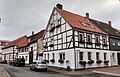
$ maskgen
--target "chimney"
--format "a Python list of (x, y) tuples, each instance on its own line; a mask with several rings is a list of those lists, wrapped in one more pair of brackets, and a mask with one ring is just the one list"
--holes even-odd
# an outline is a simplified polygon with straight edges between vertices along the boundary
[(86, 13), (86, 18), (89, 18), (89, 13)]
[(56, 6), (57, 8), (62, 9), (63, 7), (64, 6), (58, 3)]
[(34, 35), (34, 31), (32, 31), (32, 35)]
[(108, 25), (111, 26), (112, 26), (112, 22), (110, 21), (108, 21)]

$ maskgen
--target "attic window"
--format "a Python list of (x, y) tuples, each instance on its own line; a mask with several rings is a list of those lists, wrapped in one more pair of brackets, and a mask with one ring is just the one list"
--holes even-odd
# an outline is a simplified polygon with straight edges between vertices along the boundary
[(95, 28), (92, 24), (88, 24), (90, 27)]
[(86, 23), (80, 22), (83, 26), (87, 26)]

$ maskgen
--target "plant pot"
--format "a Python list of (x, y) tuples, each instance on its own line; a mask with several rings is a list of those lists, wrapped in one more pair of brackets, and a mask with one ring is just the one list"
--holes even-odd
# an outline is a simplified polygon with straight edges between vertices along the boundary
[(47, 63), (49, 63), (49, 60), (43, 60)]
[(101, 60), (97, 60), (96, 63), (101, 64), (103, 62)]
[(63, 62), (64, 64), (64, 60), (60, 59), (57, 61), (62, 64)]
[(95, 62), (93, 60), (89, 60), (88, 63), (89, 64), (93, 64)]
[(105, 60), (104, 63), (106, 65), (108, 65), (109, 61), (110, 60)]
[(55, 60), (53, 59), (49, 60), (53, 63), (55, 63)]

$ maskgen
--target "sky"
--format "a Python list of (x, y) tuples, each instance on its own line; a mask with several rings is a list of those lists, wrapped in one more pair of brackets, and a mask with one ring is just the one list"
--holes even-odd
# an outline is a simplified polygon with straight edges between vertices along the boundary
[(120, 29), (120, 1), (118, 0), (0, 0), (0, 16), (1, 20), (0, 27), (0, 40), (13, 40), (22, 36), (27, 35), (31, 35), (31, 32), (34, 31), (35, 33), (41, 31), (39, 30), (45, 29), (50, 16), (53, 9), (56, 5), (58, 3), (62, 4), (63, 5), (63, 9), (80, 15), (85, 16), (85, 13), (90, 13), (90, 18), (91, 18), (102, 21), (107, 23), (108, 21), (112, 21), (112, 25), (115, 29), (116, 28)]

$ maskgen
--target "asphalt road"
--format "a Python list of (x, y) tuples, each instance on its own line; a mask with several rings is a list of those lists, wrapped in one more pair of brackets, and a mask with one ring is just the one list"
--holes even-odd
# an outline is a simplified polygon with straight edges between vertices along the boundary
[(45, 72), (37, 72), (29, 70), (29, 68), (27, 67), (16, 67), (5, 64), (1, 64), (0, 66), (2, 66), (11, 76), (12, 77), (118, 77), (116, 76), (111, 76), (103, 74), (93, 73), (88, 74), (83, 76), (78, 75), (74, 76), (70, 76), (64, 75), (54, 72), (49, 71)]
[(49, 71), (45, 72), (40, 72), (30, 71), (30, 70), (26, 68), (24, 69), (20, 67), (16, 67), (4, 64), (3, 64), (1, 65), (0, 66), (2, 66), (11, 76), (12, 77), (69, 77), (71, 76), (67, 76), (53, 72)]

